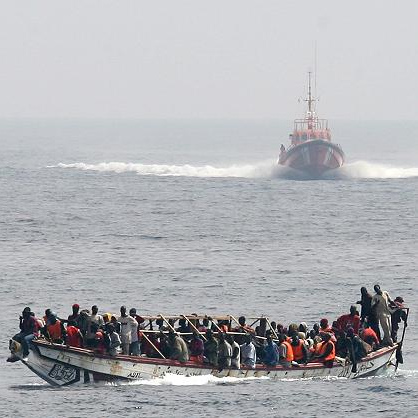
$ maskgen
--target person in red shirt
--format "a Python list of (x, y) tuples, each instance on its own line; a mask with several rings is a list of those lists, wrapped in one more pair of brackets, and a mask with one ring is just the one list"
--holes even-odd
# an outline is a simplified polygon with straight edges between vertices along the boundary
[(362, 339), (364, 341), (371, 346), (373, 350), (375, 350), (379, 347), (380, 343), (380, 341), (375, 331), (368, 325), (367, 321), (366, 320), (364, 324), (364, 328), (362, 331), (360, 336)]
[(340, 316), (337, 320), (337, 326), (340, 331), (342, 331), (346, 332), (348, 328), (353, 328), (355, 334), (359, 334), (360, 321), (360, 317), (357, 312), (357, 309), (355, 305), (350, 306), (350, 312), (351, 313)]

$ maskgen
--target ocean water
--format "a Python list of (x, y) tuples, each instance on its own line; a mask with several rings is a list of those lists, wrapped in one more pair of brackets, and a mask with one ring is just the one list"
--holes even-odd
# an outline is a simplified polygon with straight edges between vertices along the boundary
[[(0, 267), (1, 275), (0, 298), (2, 332), (0, 336), (0, 416), (212, 416), (316, 416), (331, 412), (339, 416), (413, 416), (418, 406), (417, 312), (418, 196), (418, 122), (383, 122), (331, 121), (334, 141), (341, 144), (347, 156), (346, 166), (321, 180), (298, 179), (276, 166), (280, 143), (286, 143), (292, 121), (258, 121), (6, 120), (0, 121)], [(39, 315), (48, 307), (66, 317), (75, 301), (85, 308), (97, 303), (101, 312), (117, 312), (122, 303), (143, 313), (227, 313), (251, 316), (264, 314), (281, 323), (306, 321), (310, 326), (324, 316), (331, 321), (348, 310), (359, 297), (359, 288), (364, 285), (371, 290), (377, 282), (393, 296), (402, 295), (412, 310), (404, 350), (405, 363), (397, 375), (351, 381), (343, 379), (324, 380), (272, 381), (268, 379), (218, 379), (211, 377), (171, 377), (116, 386), (96, 385), (56, 389), (47, 385), (19, 363), (7, 364), (8, 339), (17, 332), (19, 314), (27, 304)]]

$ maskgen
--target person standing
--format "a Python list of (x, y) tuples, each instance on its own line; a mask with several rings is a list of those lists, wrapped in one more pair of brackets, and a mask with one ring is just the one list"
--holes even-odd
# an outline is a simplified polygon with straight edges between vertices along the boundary
[(389, 295), (387, 291), (382, 291), (379, 285), (375, 285), (374, 288), (375, 292), (376, 292), (372, 299), (371, 307), (383, 331), (383, 337), (382, 342), (387, 345), (392, 346), (393, 342), (391, 335), (391, 313), (390, 304), (393, 302)]
[(391, 316), (391, 326), (392, 324), (391, 333), (392, 341), (397, 342), (397, 336), (399, 328), (399, 324), (403, 321), (404, 323), (404, 327), (407, 327), (407, 315), (404, 309), (405, 309), (403, 304), (405, 299), (399, 296), (395, 298)]
[(218, 367), (220, 371), (223, 369), (232, 367), (231, 366), (232, 350), (232, 348), (228, 341), (226, 341), (224, 333), (219, 333), (218, 355)]
[(279, 360), (279, 350), (277, 344), (274, 342), (270, 333), (268, 333), (267, 336), (267, 344), (265, 349), (265, 353), (263, 362), (268, 366), (273, 367), (271, 366), (276, 366)]
[(120, 310), (121, 316), (117, 319), (120, 324), (120, 331), (122, 351), (124, 355), (129, 355), (130, 351), (130, 345), (132, 341), (132, 330), (137, 329), (138, 325), (137, 321), (131, 316), (126, 313), (126, 306), (121, 306)]

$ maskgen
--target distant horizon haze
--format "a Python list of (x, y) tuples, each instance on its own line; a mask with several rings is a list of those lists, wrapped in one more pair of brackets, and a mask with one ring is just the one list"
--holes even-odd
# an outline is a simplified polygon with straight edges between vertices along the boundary
[(41, 0), (35, 3), (4, 2), (0, 28), (0, 118), (175, 119), (271, 119), (290, 120), (302, 116), (305, 110), (305, 103), (298, 103), (298, 98), (306, 96), (307, 72), (315, 69), (315, 44), (317, 52), (317, 66), (318, 116), (334, 120), (416, 120), (418, 46), (416, 42), (416, 22), (418, 3), (409, 0), (396, 4), (387, 0), (343, 3), (326, 0), (316, 4), (303, 0), (296, 3), (237, 1), (201, 3), (189, 0), (150, 2), (140, 0), (120, 2), (89, 0), (81, 4), (47, 0)]

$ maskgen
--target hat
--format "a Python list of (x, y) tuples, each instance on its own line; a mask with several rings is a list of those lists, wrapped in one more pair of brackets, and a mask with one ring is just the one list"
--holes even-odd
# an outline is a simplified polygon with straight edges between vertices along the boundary
[(79, 304), (76, 303), (72, 305), (72, 308), (76, 308), (79, 309), (80, 308)]
[(404, 299), (400, 296), (399, 296), (395, 298), (395, 302), (397, 302), (404, 303)]

